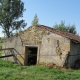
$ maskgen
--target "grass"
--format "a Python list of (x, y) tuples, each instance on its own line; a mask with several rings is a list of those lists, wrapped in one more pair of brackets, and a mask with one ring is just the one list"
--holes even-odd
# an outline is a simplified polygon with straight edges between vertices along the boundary
[(80, 74), (80, 70), (70, 70), (72, 69), (66, 70), (61, 70), (53, 68), (54, 69), (50, 69), (46, 67), (42, 66), (20, 66), (16, 64), (11, 63), (11, 62), (4, 61), (0, 59), (0, 80), (80, 80), (80, 76), (79, 78)]

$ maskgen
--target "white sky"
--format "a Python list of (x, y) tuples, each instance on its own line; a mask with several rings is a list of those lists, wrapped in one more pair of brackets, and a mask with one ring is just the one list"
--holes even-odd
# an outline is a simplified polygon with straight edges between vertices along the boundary
[(2, 33), (2, 29), (0, 27), (0, 37), (3, 37), (5, 35)]

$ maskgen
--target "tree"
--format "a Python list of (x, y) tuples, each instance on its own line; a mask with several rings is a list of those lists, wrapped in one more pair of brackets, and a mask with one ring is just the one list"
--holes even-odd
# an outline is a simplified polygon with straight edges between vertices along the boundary
[(68, 24), (70, 25), (65, 25), (65, 21), (61, 21), (60, 25), (59, 23), (58, 25), (57, 23), (52, 27), (58, 30), (65, 31), (75, 34), (77, 33), (76, 30), (74, 23), (73, 25)]
[(70, 26), (69, 24), (69, 27), (66, 28), (68, 28), (67, 31), (74, 34), (77, 34), (76, 28), (74, 24)]
[(58, 24), (56, 23), (53, 27), (56, 29), (63, 31), (67, 31), (67, 29), (65, 25), (65, 22), (63, 21), (60, 22), (62, 23)]
[(38, 23), (38, 18), (36, 13), (34, 17), (34, 18), (31, 24), (33, 26), (37, 25)]
[(23, 12), (25, 11), (24, 7), (24, 3), (20, 0), (0, 0), (0, 26), (1, 26), (3, 30), (6, 34), (8, 38), (12, 36), (15, 30), (17, 30), (21, 28), (23, 29), (26, 25), (25, 21), (22, 19), (23, 20), (18, 19), (23, 17)]
[(1, 32), (5, 35), (3, 36), (6, 37), (6, 35), (5, 31), (3, 31)]

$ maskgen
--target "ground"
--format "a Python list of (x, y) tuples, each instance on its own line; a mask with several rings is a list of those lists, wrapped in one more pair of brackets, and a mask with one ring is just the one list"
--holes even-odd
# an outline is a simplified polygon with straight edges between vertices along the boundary
[(0, 80), (80, 80), (80, 70), (79, 69), (77, 70), (65, 69), (59, 70), (61, 69), (56, 69), (54, 68), (50, 69), (44, 66), (20, 66), (16, 64), (14, 64), (10, 62), (4, 61), (0, 59)]

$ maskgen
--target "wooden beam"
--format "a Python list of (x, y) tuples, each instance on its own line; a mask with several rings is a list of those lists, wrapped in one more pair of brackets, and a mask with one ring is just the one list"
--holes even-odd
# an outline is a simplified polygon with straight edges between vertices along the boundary
[(0, 49), (1, 50), (10, 50), (15, 48), (3, 48), (5, 49)]
[(10, 55), (0, 56), (0, 58), (10, 57), (13, 56), (12, 54)]

